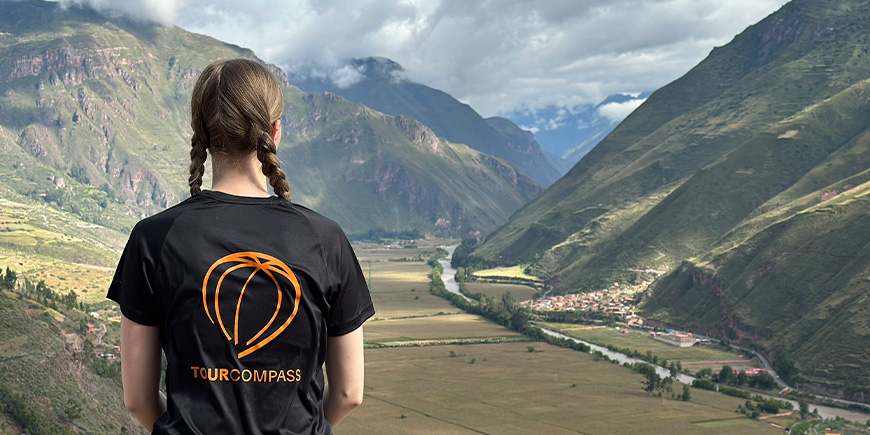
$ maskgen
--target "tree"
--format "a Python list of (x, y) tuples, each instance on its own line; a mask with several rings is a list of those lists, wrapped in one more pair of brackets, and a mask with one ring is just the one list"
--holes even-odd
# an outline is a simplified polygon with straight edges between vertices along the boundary
[(684, 383), (683, 388), (683, 392), (681, 396), (680, 395), (680, 400), (685, 401), (690, 401), (691, 399), (691, 389), (689, 385)]
[(799, 408), (799, 413), (802, 420), (806, 419), (808, 416), (810, 412), (809, 411), (809, 406), (808, 402), (804, 399), (800, 399), (798, 400)]
[(729, 384), (734, 382), (734, 373), (733, 369), (729, 366), (725, 365), (721, 370), (718, 377), (718, 381), (721, 383), (729, 383)]
[(791, 379), (797, 374), (798, 370), (794, 362), (785, 352), (781, 352), (777, 357), (774, 363), (774, 368), (779, 375), (783, 378), (787, 379)]
[(644, 386), (643, 390), (650, 394), (652, 394), (661, 388), (662, 379), (656, 372), (655, 368), (648, 364), (640, 363), (637, 367), (637, 371), (644, 376), (643, 380), (641, 382)]
[(748, 378), (745, 371), (740, 371), (742, 372), (738, 372), (736, 379), (737, 384), (740, 385), (745, 385), (747, 382)]
[(13, 271), (7, 265), (5, 276), (4, 274), (2, 283), (3, 287), (10, 290), (14, 290), (17, 282), (17, 273)]

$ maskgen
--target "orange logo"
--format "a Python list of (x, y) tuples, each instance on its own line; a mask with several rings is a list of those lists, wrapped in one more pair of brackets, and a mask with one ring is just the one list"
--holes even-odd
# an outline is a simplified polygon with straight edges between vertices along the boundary
[[(290, 325), (297, 313), (301, 296), (300, 286), (296, 277), (289, 267), (280, 260), (269, 255), (253, 252), (240, 252), (228, 255), (216, 261), (207, 272), (203, 281), (202, 291), (204, 308), (210, 321), (215, 325), (215, 318), (221, 330), (228, 341), (232, 340), (235, 345), (239, 345), (239, 316), (244, 296), (248, 286), (252, 280), (259, 272), (263, 272), (274, 284), (277, 291), (276, 308), (268, 322), (252, 337), (243, 344), (248, 347), (238, 354), (238, 358), (242, 358), (261, 348), (276, 338)], [(225, 278), (237, 271), (246, 269), (253, 269), (242, 287), (235, 305), (235, 315), (232, 320), (232, 334), (228, 331), (224, 319), (227, 313), (221, 314), (220, 304), (221, 290)], [(292, 312), (280, 326), (262, 339), (261, 337), (268, 331), (280, 314), (283, 301), (282, 285), (279, 281), (289, 282), (295, 290), (295, 299)], [(213, 297), (209, 298), (209, 282), (213, 272), (223, 265), (227, 265), (214, 286)], [(213, 309), (208, 305), (213, 302)]]

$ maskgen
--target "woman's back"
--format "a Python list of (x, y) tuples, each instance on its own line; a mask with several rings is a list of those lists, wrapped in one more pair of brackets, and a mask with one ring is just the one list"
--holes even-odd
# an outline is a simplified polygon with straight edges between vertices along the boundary
[[(280, 136), (280, 94), (275, 97), (276, 82), (262, 67), (244, 60), (213, 63), (199, 80), (194, 92), (192, 153), (191, 198), (136, 225), (124, 250), (108, 296), (119, 303), (124, 317), (122, 324), (122, 359), (126, 401), (128, 387), (150, 393), (153, 381), (155, 344), (142, 344), (147, 338), (124, 341), (125, 331), (152, 330), (167, 358), (165, 410), (152, 404), (139, 420), (146, 426), (160, 416), (153, 425), (155, 434), (330, 434), (328, 419), (336, 422), (346, 414), (339, 403), (325, 411), (323, 364), (336, 364), (334, 371), (351, 380), (361, 376), (361, 333), (352, 335), (374, 312), (367, 286), (352, 249), (338, 225), (308, 209), (291, 203), (275, 152)], [(215, 158), (215, 187), (222, 185), (225, 191), (253, 192), (253, 196), (199, 190), (206, 148)], [(355, 336), (336, 345), (351, 343), (358, 360), (347, 365), (333, 358), (327, 361), (327, 339)], [(246, 70), (272, 89), (271, 97), (257, 98), (256, 80), (244, 80)], [(223, 87), (253, 93), (252, 104), (228, 98)], [(279, 196), (269, 196), (256, 175), (262, 161), (261, 177), (268, 177)], [(146, 384), (137, 379), (134, 367), (150, 373)], [(254, 118), (260, 115), (260, 120), (239, 120), (240, 114)], [(147, 355), (148, 362), (139, 361), (131, 355)]]

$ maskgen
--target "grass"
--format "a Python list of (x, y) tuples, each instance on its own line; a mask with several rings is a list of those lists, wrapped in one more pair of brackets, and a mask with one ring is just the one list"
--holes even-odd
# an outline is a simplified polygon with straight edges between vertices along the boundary
[(503, 327), (487, 321), (478, 316), (467, 314), (452, 314), (448, 315), (420, 317), (375, 321), (368, 324), (365, 329), (365, 339), (367, 343), (382, 343), (394, 341), (425, 340), (461, 338), (500, 337), (516, 337), (518, 334)]
[[(487, 433), (510, 434), (540, 433), (555, 434), (630, 434), (639, 433), (722, 434), (774, 434), (782, 432), (766, 424), (738, 417), (733, 411), (743, 401), (716, 393), (692, 390), (693, 400), (689, 403), (650, 397), (641, 390), (640, 375), (606, 362), (594, 362), (590, 355), (539, 343), (535, 343), (536, 353), (527, 352), (527, 342), (475, 345), (380, 349), (366, 350), (366, 388), (363, 406), (348, 417), (335, 431), (340, 435), (378, 433)], [(703, 427), (694, 422), (722, 421), (715, 427)]]
[[(429, 276), (429, 266), (424, 262), (400, 261), (388, 261), (404, 257), (413, 257), (422, 253), (424, 248), (387, 250), (372, 246), (358, 246), (356, 249), (360, 263), (364, 273), (371, 283), (371, 292), (376, 311), (375, 320), (438, 315), (448, 313), (459, 313), (460, 311), (442, 299), (428, 293)], [(427, 249), (434, 250), (436, 243)]]
[(5, 273), (7, 266), (17, 273), (35, 283), (42, 280), (51, 288), (61, 293), (72, 291), (77, 293), (80, 300), (86, 303), (95, 303), (104, 302), (114, 270), (108, 267), (100, 266), (75, 264), (42, 255), (33, 254), (0, 248), (0, 265)]
[(624, 334), (612, 328), (583, 326), (568, 324), (547, 323), (545, 326), (571, 336), (602, 346), (612, 345), (622, 349), (636, 350), (643, 354), (650, 352), (661, 360), (680, 361), (683, 367), (694, 372), (704, 368), (710, 368), (720, 371), (723, 365), (728, 365), (735, 369), (746, 369), (761, 366), (752, 359), (740, 358), (738, 352), (725, 350), (717, 345), (699, 343), (689, 348), (680, 348), (651, 339), (648, 332), (631, 332)]
[(525, 267), (521, 265), (506, 267), (499, 267), (485, 270), (475, 271), (474, 275), (480, 278), (511, 278), (538, 281), (539, 278), (525, 273)]

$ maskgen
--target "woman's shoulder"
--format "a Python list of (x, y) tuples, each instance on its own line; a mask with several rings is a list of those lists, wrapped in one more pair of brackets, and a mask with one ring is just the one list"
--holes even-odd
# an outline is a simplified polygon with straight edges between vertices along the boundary
[(331, 237), (329, 238), (346, 235), (339, 224), (330, 218), (323, 215), (307, 207), (297, 203), (293, 203), (285, 200), (285, 204), (301, 216), (308, 221), (314, 231), (321, 237)]
[(157, 213), (140, 220), (132, 229), (131, 235), (148, 237), (167, 233), (179, 216), (196, 204), (206, 199), (199, 195), (194, 195), (179, 203)]

